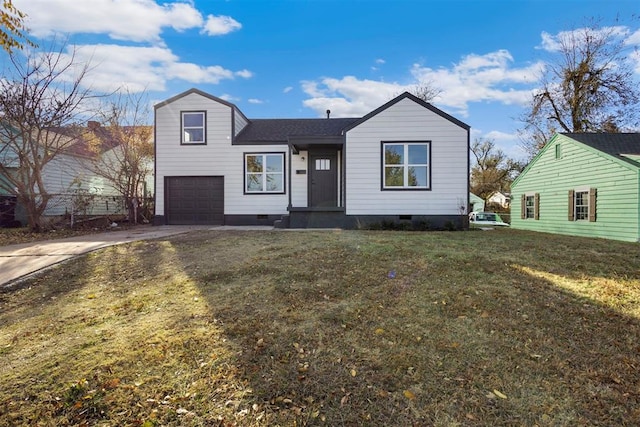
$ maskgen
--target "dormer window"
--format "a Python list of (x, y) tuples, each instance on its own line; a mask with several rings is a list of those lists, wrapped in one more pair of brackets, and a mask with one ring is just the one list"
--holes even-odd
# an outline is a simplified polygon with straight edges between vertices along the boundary
[(182, 112), (181, 117), (182, 137), (181, 144), (185, 145), (206, 144), (206, 111), (190, 111), (188, 112)]

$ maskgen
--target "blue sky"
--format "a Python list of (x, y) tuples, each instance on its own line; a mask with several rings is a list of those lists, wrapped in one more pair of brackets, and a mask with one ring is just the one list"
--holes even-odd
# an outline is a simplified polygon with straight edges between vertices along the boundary
[(332, 117), (362, 116), (397, 94), (426, 82), (442, 91), (433, 104), (472, 126), (472, 138), (491, 138), (512, 157), (523, 157), (516, 131), (521, 126), (517, 119), (538, 83), (539, 74), (552, 53), (554, 41), (560, 32), (582, 27), (589, 18), (598, 18), (602, 26), (619, 25), (629, 47), (628, 54), (635, 61), (636, 77), (640, 77), (640, 56), (635, 48), (640, 47), (640, 3), (634, 0), (433, 0), (307, 1), (229, 0), (167, 1), (141, 0), (14, 0), (14, 4), (28, 15), (27, 24), (35, 41), (44, 46), (55, 36), (68, 39), (68, 48), (77, 47), (76, 59), (91, 62), (93, 69), (87, 81), (95, 90), (110, 90), (125, 86), (131, 91), (147, 90), (150, 99), (157, 103), (193, 86), (234, 103), (250, 118), (322, 117), (327, 108), (332, 110)]

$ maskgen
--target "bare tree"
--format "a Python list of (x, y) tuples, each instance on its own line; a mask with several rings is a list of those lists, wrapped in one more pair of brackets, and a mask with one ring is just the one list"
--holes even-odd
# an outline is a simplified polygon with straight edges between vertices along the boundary
[(46, 52), (31, 52), (25, 57), (11, 54), (9, 67), (0, 83), (0, 174), (3, 178), (0, 182), (0, 187), (8, 193), (16, 196), (19, 203), (25, 208), (30, 228), (36, 232), (43, 228), (42, 217), (52, 197), (47, 191), (43, 177), (44, 167), (78, 141), (74, 138), (57, 131), (61, 128), (77, 126), (86, 120), (87, 113), (83, 105), (91, 96), (89, 90), (83, 88), (82, 83), (88, 69), (88, 64), (78, 64), (75, 60), (75, 53), (68, 54), (53, 48)]
[[(422, 83), (417, 83), (409, 88), (407, 91), (423, 101), (431, 103), (436, 97), (442, 93), (442, 90), (438, 88), (431, 82), (420, 82)], [(391, 98), (394, 98), (398, 96), (402, 93), (404, 93), (404, 89), (403, 91), (397, 92), (392, 95)]]
[(434, 99), (442, 93), (442, 90), (438, 88), (431, 82), (425, 82), (414, 85), (410, 92), (418, 98), (426, 102), (433, 102)]
[(109, 183), (124, 199), (128, 210), (129, 220), (136, 224), (144, 203), (148, 200), (146, 182), (153, 172), (153, 127), (147, 124), (149, 114), (146, 94), (134, 94), (127, 92), (123, 92), (113, 100), (107, 108), (103, 110), (102, 119), (104, 127), (93, 127), (90, 147), (94, 155), (92, 170), (95, 174), (106, 179)]
[(597, 132), (617, 130), (638, 125), (640, 93), (638, 89), (638, 82), (634, 81), (633, 69), (626, 51), (629, 47), (625, 45), (623, 26), (601, 27), (595, 22), (590, 25), (570, 31), (560, 33), (554, 41), (553, 49), (555, 56), (548, 64), (541, 81), (542, 87), (534, 94), (528, 109), (523, 118), (525, 125), (522, 133), (524, 137), (523, 146), (530, 154), (534, 154), (541, 149), (555, 132)]
[(480, 138), (475, 140), (471, 146), (471, 152), (474, 157), (475, 163), (471, 170), (471, 191), (486, 201), (495, 191), (510, 192), (510, 185), (516, 174), (523, 170), (523, 165), (518, 162), (511, 159), (501, 150), (496, 148), (495, 141)]
[(0, 9), (0, 45), (6, 52), (11, 53), (16, 49), (23, 49), (25, 44), (32, 47), (37, 47), (33, 42), (26, 37), (26, 28), (24, 22), (26, 15), (14, 6), (11, 0), (3, 0), (2, 5), (2, 9)]

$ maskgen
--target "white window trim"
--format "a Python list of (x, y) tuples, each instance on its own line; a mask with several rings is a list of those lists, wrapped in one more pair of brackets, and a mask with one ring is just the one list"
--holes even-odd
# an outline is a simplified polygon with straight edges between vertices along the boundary
[[(430, 190), (431, 186), (430, 172), (431, 154), (431, 141), (382, 141), (382, 190)], [(427, 164), (412, 164), (408, 163), (408, 147), (412, 145), (427, 146)], [(403, 158), (404, 162), (403, 164), (394, 164), (386, 165), (385, 148), (388, 145), (402, 145), (404, 148)], [(412, 186), (408, 185), (409, 180), (408, 177), (410, 167), (426, 167), (426, 177), (427, 181), (425, 186)], [(403, 167), (403, 186), (387, 186), (386, 181), (386, 171), (387, 167)]]
[[(591, 207), (590, 204), (590, 198), (589, 194), (590, 190), (589, 187), (584, 188), (583, 187), (579, 188), (574, 188), (574, 200), (573, 204), (574, 216), (574, 221), (589, 221), (589, 216)], [(584, 218), (578, 218), (578, 194), (583, 192), (586, 196), (586, 206), (587, 210)], [(585, 206), (584, 204), (579, 206)]]
[[(525, 220), (534, 219), (535, 219), (535, 212), (536, 208), (535, 203), (535, 193), (525, 193)], [(531, 206), (532, 210), (532, 216), (530, 217), (529, 218), (527, 209), (528, 207), (526, 203), (529, 197), (531, 197), (533, 201), (533, 205)]]
[[(186, 145), (206, 145), (206, 111), (181, 111), (181, 144)], [(202, 117), (202, 126), (185, 126), (184, 121), (184, 116), (187, 114), (200, 114)], [(203, 141), (187, 141), (185, 135), (187, 129), (202, 129)]]
[[(271, 153), (244, 153), (244, 194), (285, 194), (286, 183), (285, 176), (285, 153), (279, 152), (275, 152)], [(267, 172), (264, 170), (261, 172), (249, 172), (247, 166), (247, 156), (261, 156), (262, 158), (263, 170), (266, 165), (266, 156), (280, 156), (281, 160), (281, 172)], [(267, 175), (282, 175), (282, 189), (267, 191)], [(262, 186), (263, 190), (249, 190), (248, 186), (250, 181), (246, 178), (250, 175), (262, 175)]]

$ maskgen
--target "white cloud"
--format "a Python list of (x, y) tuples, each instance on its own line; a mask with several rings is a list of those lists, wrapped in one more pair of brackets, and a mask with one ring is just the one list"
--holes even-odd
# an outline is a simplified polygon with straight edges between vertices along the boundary
[(468, 55), (450, 69), (443, 68), (433, 69), (415, 64), (411, 69), (411, 73), (418, 83), (423, 82), (434, 82), (442, 91), (436, 100), (440, 104), (454, 108), (459, 114), (466, 115), (469, 102), (497, 102), (509, 105), (513, 104), (524, 105), (530, 100), (532, 85), (537, 82), (544, 67), (543, 63), (539, 62), (520, 68), (510, 68), (513, 59), (509, 52), (504, 49), (484, 55)]
[(629, 33), (629, 28), (625, 26), (612, 26), (594, 29), (592, 28), (579, 28), (568, 31), (562, 31), (554, 35), (544, 32), (541, 33), (542, 42), (538, 48), (551, 52), (556, 52), (560, 51), (563, 45), (567, 44), (572, 45), (584, 38), (584, 34), (588, 32), (593, 35), (610, 36), (622, 38), (627, 37)]
[(283, 90), (283, 93), (289, 93), (292, 89), (293, 91), (293, 87), (292, 86), (288, 86), (289, 87), (285, 87)]
[(233, 95), (227, 94), (223, 94), (218, 97), (226, 101), (231, 102), (237, 102), (241, 100), (240, 98), (232, 96)]
[(384, 59), (380, 58), (376, 59), (375, 59), (374, 63), (377, 64), (370, 67), (372, 71), (377, 72), (375, 71), (379, 71), (379, 69), (378, 65), (382, 65), (386, 63), (386, 62)]
[(208, 83), (217, 84), (220, 80), (233, 78), (234, 73), (218, 65), (212, 66), (203, 66), (192, 63), (169, 62), (171, 63), (166, 63), (164, 70), (165, 76), (169, 79), (178, 79), (195, 83)]
[[(86, 45), (76, 46), (75, 60), (78, 64), (85, 63), (90, 63), (90, 70), (84, 82), (95, 90), (108, 92), (124, 87), (133, 92), (137, 92), (145, 90), (165, 90), (167, 81), (175, 79), (197, 84), (205, 83), (216, 84), (225, 79), (233, 79), (238, 73), (224, 68), (218, 65), (206, 66), (183, 62), (168, 48), (159, 46), (151, 47), (141, 47), (101, 44), (97, 45)], [(70, 57), (73, 47), (69, 47), (67, 55)]]
[(640, 46), (640, 29), (638, 30), (637, 30), (633, 33), (625, 40), (625, 44), (633, 46)]
[(218, 16), (212, 15), (208, 15), (207, 20), (203, 29), (202, 32), (212, 36), (223, 35), (241, 29), (242, 25), (237, 21), (231, 17), (222, 15)]
[[(512, 68), (513, 57), (505, 49), (483, 55), (472, 54), (462, 58), (461, 61), (449, 68), (432, 69), (415, 63), (410, 70), (411, 80), (405, 84), (362, 79), (352, 76), (337, 78), (324, 77), (317, 81), (302, 81), (302, 90), (312, 98), (304, 101), (304, 105), (317, 111), (319, 115), (323, 115), (326, 109), (331, 108), (333, 116), (362, 115), (378, 107), (395, 95), (405, 91), (410, 91), (417, 85), (435, 86), (442, 93), (433, 101), (440, 106), (453, 110), (455, 115), (467, 116), (469, 102), (494, 102), (523, 105), (530, 99), (533, 85), (537, 82), (544, 65), (540, 62), (519, 68)], [(333, 108), (328, 107), (327, 103), (333, 103)]]
[(158, 41), (163, 28), (168, 27), (181, 31), (202, 26), (203, 18), (199, 11), (195, 9), (192, 3), (176, 1), (159, 4), (152, 0), (92, 0), (88, 1), (68, 0), (15, 0), (16, 7), (27, 14), (27, 24), (31, 34), (37, 37), (46, 37), (59, 33), (72, 33), (107, 34), (113, 39), (141, 42)]
[(243, 78), (251, 78), (253, 75), (254, 74), (250, 71), (246, 69), (242, 69), (244, 70), (237, 71), (236, 70), (235, 75)]
[(357, 116), (364, 115), (403, 91), (403, 86), (396, 83), (389, 83), (365, 79), (361, 80), (353, 76), (346, 76), (340, 79), (330, 78), (323, 78), (320, 82), (310, 81), (302, 81), (302, 90), (313, 98), (303, 101), (304, 105), (316, 111), (321, 115), (326, 114), (326, 109), (331, 109), (333, 117)]
[(573, 46), (577, 44), (584, 39), (586, 33), (597, 36), (608, 37), (621, 42), (634, 51), (627, 53), (636, 74), (640, 74), (640, 55), (637, 50), (640, 45), (640, 30), (632, 31), (629, 27), (623, 26), (611, 26), (596, 29), (588, 28), (580, 28), (569, 31), (563, 31), (553, 35), (546, 32), (542, 32), (541, 37), (541, 44), (536, 48), (541, 49), (554, 53), (561, 50), (563, 45)]
[(640, 53), (639, 51), (635, 51), (631, 53), (630, 52), (629, 57), (633, 64), (634, 70), (636, 74), (640, 75)]
[(493, 140), (497, 142), (504, 141), (513, 141), (518, 139), (518, 135), (495, 130), (493, 130), (483, 135), (484, 138)]
[(265, 102), (262, 100), (254, 98), (250, 98), (249, 100), (248, 98), (248, 103), (253, 104), (262, 104)]
[(637, 75), (640, 75), (640, 51), (637, 49), (640, 48), (640, 29), (632, 33), (625, 41), (626, 46), (633, 46), (634, 50), (628, 54), (630, 60), (631, 60), (634, 71)]
[(542, 32), (541, 35), (542, 41), (539, 47), (541, 49), (552, 52), (558, 52), (561, 48), (561, 44), (557, 38), (546, 32)]

